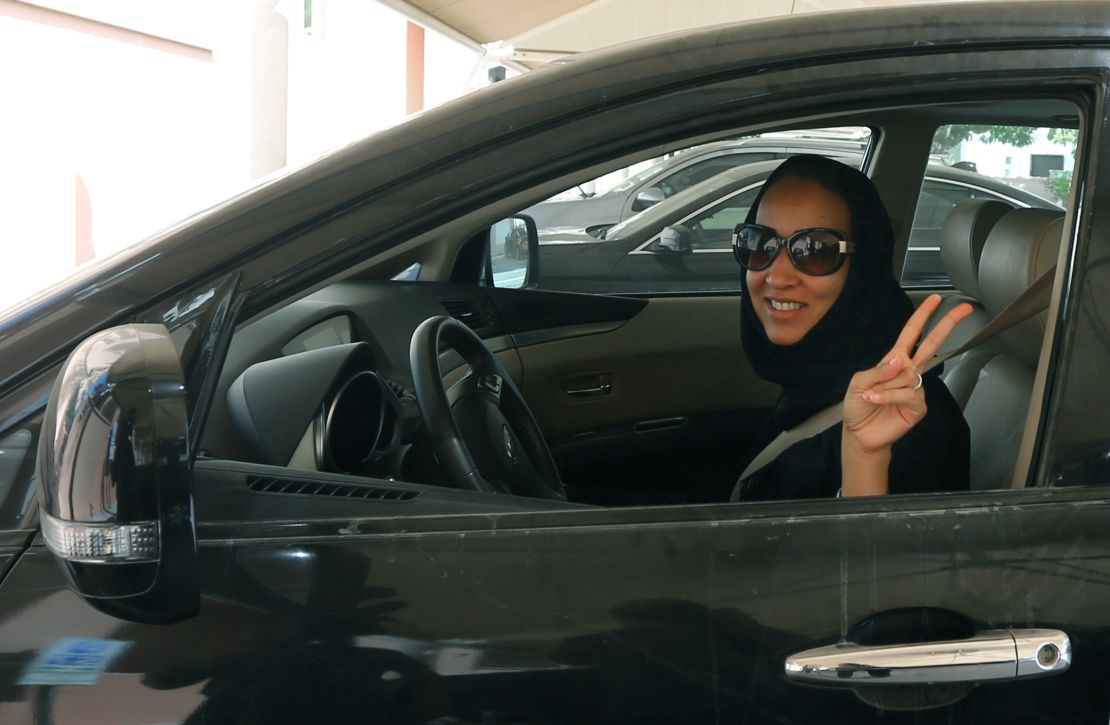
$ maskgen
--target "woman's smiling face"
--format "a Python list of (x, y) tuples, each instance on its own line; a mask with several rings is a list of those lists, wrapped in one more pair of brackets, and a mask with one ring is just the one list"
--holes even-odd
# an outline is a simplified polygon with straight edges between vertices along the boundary
[[(835, 273), (825, 276), (810, 276), (799, 271), (783, 250), (766, 270), (746, 272), (746, 279), (753, 306), (769, 340), (776, 345), (791, 345), (800, 341), (827, 313), (844, 288), (851, 262), (850, 255)], [(780, 237), (787, 237), (801, 229), (819, 227), (841, 230), (851, 239), (853, 234), (850, 210), (844, 199), (814, 180), (784, 176), (765, 192), (758, 208), (756, 223), (769, 227)]]

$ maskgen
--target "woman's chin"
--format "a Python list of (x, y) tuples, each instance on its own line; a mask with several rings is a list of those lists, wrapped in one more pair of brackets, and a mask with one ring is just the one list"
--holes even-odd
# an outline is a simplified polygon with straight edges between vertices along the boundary
[(769, 341), (778, 346), (789, 346), (800, 342), (808, 331), (808, 326), (804, 329), (800, 326), (786, 326), (779, 324), (773, 324), (771, 325), (765, 325), (765, 332)]
[(800, 342), (820, 318), (813, 306), (805, 305), (798, 309), (778, 310), (769, 305), (757, 311), (757, 315), (760, 319), (767, 337), (770, 342), (778, 346), (789, 346)]

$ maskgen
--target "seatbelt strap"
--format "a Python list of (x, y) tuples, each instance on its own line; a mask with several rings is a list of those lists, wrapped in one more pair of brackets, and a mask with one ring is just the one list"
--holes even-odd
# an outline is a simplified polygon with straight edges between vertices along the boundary
[[(967, 342), (953, 350), (935, 355), (920, 373), (925, 373), (950, 358), (968, 351), (1039, 312), (1048, 308), (1051, 298), (1055, 270), (1054, 266), (1040, 276), (1037, 280)], [(820, 411), (793, 428), (781, 433), (757, 455), (740, 476), (739, 481), (745, 480), (772, 462), (785, 450), (800, 441), (814, 436), (843, 421), (843, 402), (838, 402)], [(732, 500), (737, 500), (738, 486), (734, 491)]]

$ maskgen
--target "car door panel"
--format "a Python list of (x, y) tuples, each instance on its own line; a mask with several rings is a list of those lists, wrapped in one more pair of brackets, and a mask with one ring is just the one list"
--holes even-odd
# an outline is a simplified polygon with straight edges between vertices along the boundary
[[(743, 354), (739, 332), (740, 316), (737, 296), (651, 298), (627, 323), (612, 331), (520, 347), (523, 393), (554, 450), (567, 483), (621, 490), (633, 499), (590, 499), (612, 503), (636, 501), (636, 497), (658, 491), (668, 495), (708, 495), (702, 485), (723, 501), (745, 458), (754, 454), (749, 443), (761, 419), (777, 395), (777, 387), (756, 378)], [(605, 388), (594, 393), (574, 393), (594, 388)]]
[(749, 442), (778, 391), (754, 376), (739, 347), (739, 300), (734, 296), (643, 298), (489, 289), (489, 297), (516, 343), (520, 369), (519, 385), (542, 428), (574, 500), (607, 505), (726, 500), (745, 459), (753, 453)]
[[(737, 296), (653, 298), (627, 323), (611, 331), (518, 348), (523, 367), (522, 390), (548, 435), (555, 438), (617, 422), (652, 419), (676, 413), (766, 407), (775, 399), (776, 388), (756, 378), (744, 356), (740, 340), (740, 306)], [(584, 376), (606, 374), (612, 375), (612, 393), (596, 398), (567, 396), (562, 382)]]
[[(1069, 672), (1040, 680), (969, 687), (947, 706), (914, 714), (914, 722), (1091, 722), (1107, 713), (1106, 635), (1100, 631), (1110, 579), (1109, 541), (1098, 534), (1076, 541), (1073, 530), (1102, 531), (1104, 490), (1068, 492), (916, 497), (879, 516), (880, 501), (784, 502), (766, 505), (512, 513), (455, 519), (398, 517), (361, 529), (358, 521), (301, 525), (211, 523), (200, 529), (204, 600), (197, 618), (169, 626), (128, 624), (100, 614), (69, 592), (45, 549), (34, 547), (19, 563), (0, 603), (0, 656), (18, 682), (34, 678), (31, 653), (45, 651), (61, 637), (128, 643), (92, 687), (72, 684), (14, 685), (0, 705), (6, 721), (87, 722), (90, 716), (119, 721), (226, 722), (261, 713), (285, 723), (312, 712), (324, 722), (375, 711), (395, 723), (452, 716), (469, 723), (479, 712), (517, 722), (689, 722), (750, 720), (765, 722), (901, 722), (905, 716), (877, 711), (846, 689), (803, 687), (782, 678), (787, 655), (859, 635), (858, 625), (888, 612), (922, 609), (950, 612), (976, 630), (1060, 626), (1070, 635), (1076, 656)], [(902, 703), (944, 700), (952, 688), (925, 687), (899, 694)], [(911, 642), (923, 633), (891, 631), (888, 640)], [(1044, 701), (1064, 704), (1045, 714)]]

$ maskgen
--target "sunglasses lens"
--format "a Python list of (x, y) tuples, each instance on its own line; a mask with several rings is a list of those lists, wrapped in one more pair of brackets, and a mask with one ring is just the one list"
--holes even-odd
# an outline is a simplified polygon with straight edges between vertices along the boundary
[(840, 261), (840, 239), (832, 233), (820, 230), (811, 230), (800, 235), (791, 238), (788, 251), (798, 269), (810, 275), (827, 275), (836, 270)]
[(744, 268), (755, 271), (761, 270), (769, 266), (775, 255), (778, 245), (773, 235), (772, 230), (755, 225), (742, 225), (736, 231), (736, 241), (734, 245), (734, 250), (738, 261)]

